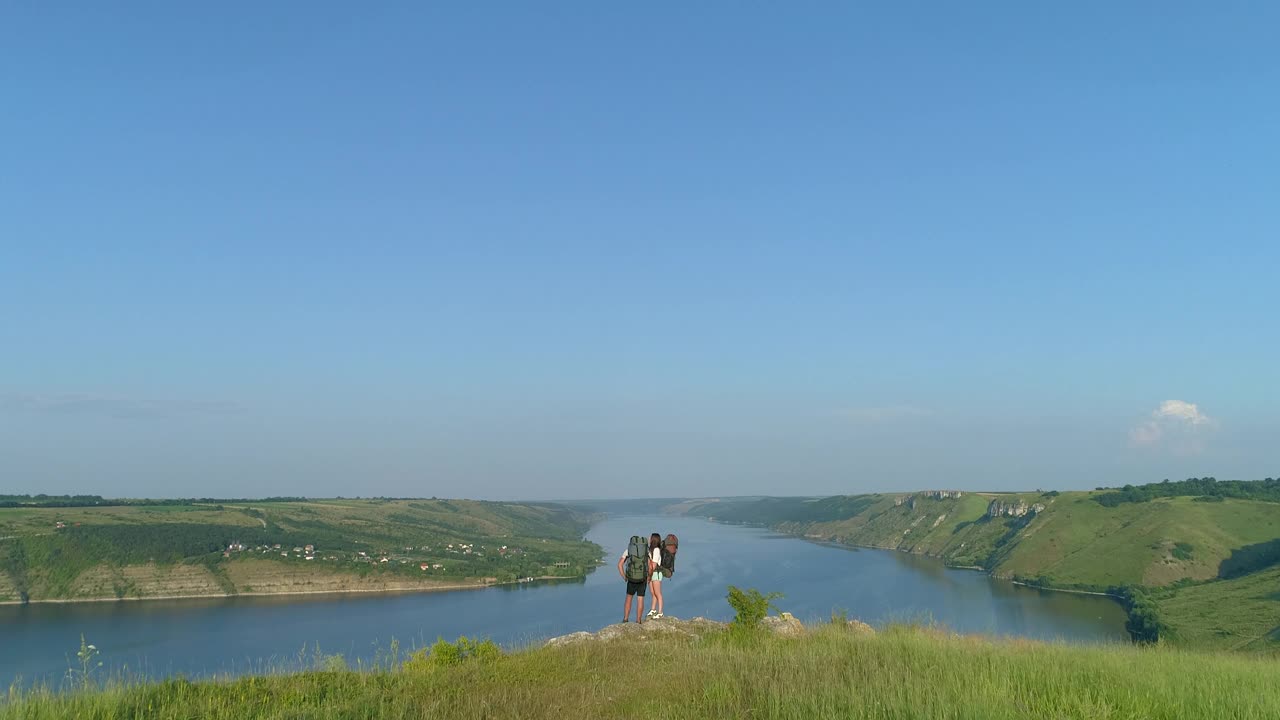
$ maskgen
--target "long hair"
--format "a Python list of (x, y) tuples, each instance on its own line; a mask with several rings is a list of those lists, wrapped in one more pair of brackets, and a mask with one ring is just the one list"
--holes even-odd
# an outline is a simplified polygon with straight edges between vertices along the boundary
[(661, 534), (656, 532), (651, 534), (649, 541), (649, 549), (651, 550), (656, 549), (661, 547), (662, 538)]

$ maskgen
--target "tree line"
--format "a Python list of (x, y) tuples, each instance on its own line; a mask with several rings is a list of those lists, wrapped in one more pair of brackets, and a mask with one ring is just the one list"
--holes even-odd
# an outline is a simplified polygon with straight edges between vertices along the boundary
[(1135, 486), (1129, 485), (1093, 496), (1093, 500), (1106, 507), (1113, 507), (1126, 503), (1140, 503), (1163, 497), (1191, 496), (1212, 501), (1227, 498), (1244, 499), (1271, 502), (1280, 502), (1280, 478), (1268, 478), (1256, 481), (1219, 481), (1213, 477), (1204, 477), (1172, 482), (1167, 479), (1160, 483), (1153, 483)]

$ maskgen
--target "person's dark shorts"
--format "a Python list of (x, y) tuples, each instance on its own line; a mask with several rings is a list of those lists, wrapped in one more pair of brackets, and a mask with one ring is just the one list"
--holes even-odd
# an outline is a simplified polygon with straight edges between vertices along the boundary
[(643, 581), (637, 582), (628, 581), (626, 594), (629, 596), (637, 595), (643, 598), (646, 594), (647, 583)]

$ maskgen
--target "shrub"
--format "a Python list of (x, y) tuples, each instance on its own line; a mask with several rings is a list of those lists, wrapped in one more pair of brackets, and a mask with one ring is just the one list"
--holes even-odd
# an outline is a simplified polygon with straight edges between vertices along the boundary
[(1126, 587), (1121, 589), (1128, 614), (1126, 629), (1135, 643), (1144, 644), (1154, 644), (1159, 642), (1166, 628), (1159, 616), (1158, 609), (1155, 603), (1142, 589), (1135, 587)]
[(1184, 542), (1176, 542), (1171, 554), (1177, 559), (1182, 560), (1190, 560), (1193, 555), (1194, 546), (1192, 544)]
[(404, 665), (404, 669), (411, 672), (420, 672), (442, 667), (456, 666), (468, 661), (491, 662), (501, 657), (503, 652), (491, 639), (477, 640), (462, 636), (452, 643), (440, 638), (429, 648), (424, 648), (412, 653)]
[(765, 595), (754, 589), (743, 590), (731, 585), (728, 589), (727, 601), (735, 611), (735, 617), (732, 623), (735, 627), (748, 629), (757, 627), (767, 614), (770, 609), (777, 609), (772, 600), (783, 597), (782, 593), (774, 592)]

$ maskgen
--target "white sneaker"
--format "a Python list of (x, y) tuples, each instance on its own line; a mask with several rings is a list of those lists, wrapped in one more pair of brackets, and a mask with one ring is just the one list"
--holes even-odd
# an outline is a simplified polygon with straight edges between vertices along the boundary
[(646, 616), (651, 618), (657, 616), (657, 611), (653, 609), (651, 609), (647, 614)]
[(653, 615), (654, 619), (659, 619), (665, 616), (661, 613), (655, 613), (657, 614)]

